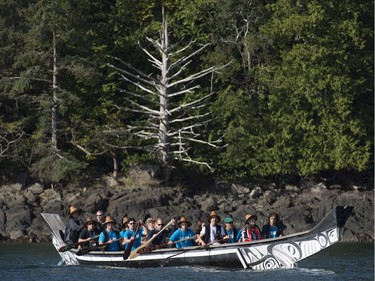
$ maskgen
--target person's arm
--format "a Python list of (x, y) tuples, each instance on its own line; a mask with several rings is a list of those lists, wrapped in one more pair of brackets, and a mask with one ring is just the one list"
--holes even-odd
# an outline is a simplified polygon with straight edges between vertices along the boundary
[(146, 237), (146, 241), (147, 241), (152, 238), (155, 234), (155, 229), (153, 229), (149, 231)]
[(68, 222), (69, 224), (69, 228), (73, 231), (79, 232), (80, 231), (85, 227), (84, 225), (80, 225), (75, 221), (72, 219)]
[(122, 244), (124, 245), (130, 243), (133, 239), (134, 241), (134, 238), (130, 233), (128, 230), (124, 233), (123, 238), (124, 238)]
[(82, 242), (87, 241), (91, 238), (86, 234), (88, 234), (86, 230), (85, 229), (80, 233), (79, 237), (78, 242)]
[(104, 243), (105, 241), (104, 242), (105, 238), (104, 233), (102, 232), (99, 237), (99, 245)]
[(169, 245), (173, 244), (173, 242), (177, 240), (177, 236), (179, 232), (179, 229), (178, 229), (176, 230), (175, 230), (171, 236), (169, 238), (168, 244), (171, 244)]
[(268, 224), (267, 224), (263, 226), (262, 229), (261, 234), (264, 239), (268, 237), (269, 230), (268, 225)]
[(205, 236), (206, 232), (206, 227), (203, 227), (200, 233), (197, 238), (197, 242), (203, 246), (207, 245), (206, 244), (203, 240), (202, 238)]

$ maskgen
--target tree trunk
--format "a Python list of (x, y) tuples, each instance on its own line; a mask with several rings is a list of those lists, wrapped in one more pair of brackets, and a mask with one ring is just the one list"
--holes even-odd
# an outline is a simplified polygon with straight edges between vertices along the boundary
[(168, 135), (170, 126), (168, 112), (167, 113), (169, 99), (168, 94), (167, 82), (168, 56), (168, 43), (167, 22), (163, 17), (163, 30), (162, 34), (161, 47), (163, 51), (162, 54), (161, 82), (160, 91), (160, 112), (159, 135), (159, 157), (162, 164), (162, 174), (165, 185), (169, 182), (171, 174), (171, 168), (170, 145), (170, 141)]
[(52, 146), (55, 152), (59, 151), (58, 150), (57, 137), (57, 108), (58, 104), (57, 91), (57, 61), (56, 40), (56, 36), (54, 31), (53, 33), (53, 96), (51, 112), (51, 127), (52, 125), (51, 140)]

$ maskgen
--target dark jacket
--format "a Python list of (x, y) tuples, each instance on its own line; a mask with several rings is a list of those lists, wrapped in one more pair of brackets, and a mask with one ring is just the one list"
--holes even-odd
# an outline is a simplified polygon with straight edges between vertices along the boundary
[(81, 225), (79, 221), (70, 216), (67, 221), (65, 232), (65, 241), (68, 245), (69, 244), (77, 243), (80, 233), (84, 227), (84, 225)]
[[(152, 242), (149, 244), (152, 246), (160, 245), (162, 244), (166, 244), (166, 239), (169, 232), (167, 231), (169, 230), (163, 230), (162, 232), (158, 234), (158, 236), (154, 238)], [(158, 230), (155, 228), (148, 233), (146, 240), (150, 240), (153, 236), (153, 235), (158, 233)]]

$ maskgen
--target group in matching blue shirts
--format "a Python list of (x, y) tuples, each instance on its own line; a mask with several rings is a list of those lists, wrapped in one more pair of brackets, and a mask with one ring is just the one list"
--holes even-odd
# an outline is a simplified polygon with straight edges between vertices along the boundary
[[(280, 237), (284, 235), (285, 226), (281, 221), (277, 213), (273, 212), (269, 214), (266, 224), (260, 229), (256, 223), (257, 219), (257, 215), (246, 214), (243, 227), (239, 229), (234, 226), (233, 218), (227, 217), (223, 220), (224, 226), (220, 226), (221, 217), (214, 211), (212, 211), (204, 224), (200, 227), (198, 232), (191, 230), (192, 223), (184, 216), (180, 217), (175, 224), (174, 229), (165, 227), (161, 218), (153, 220), (149, 217), (146, 228), (141, 221), (137, 221), (133, 218), (128, 218), (126, 214), (122, 220), (121, 231), (119, 230), (117, 222), (108, 215), (103, 222), (94, 222), (91, 217), (86, 218), (85, 229), (84, 233), (93, 233), (93, 224), (95, 223), (100, 226), (94, 234), (89, 236), (85, 235), (80, 238), (90, 240), (91, 237), (100, 233), (98, 240), (99, 247), (101, 244), (104, 250), (109, 251), (119, 251), (131, 247), (132, 252), (143, 244), (142, 243), (151, 239), (150, 247), (170, 247), (183, 248), (198, 245), (204, 246), (214, 244), (245, 242), (250, 242), (255, 240)], [(69, 226), (73, 224), (70, 220), (78, 221), (77, 208), (71, 207), (66, 233), (71, 236), (72, 231), (69, 231)], [(74, 230), (79, 228), (75, 226)], [(79, 226), (80, 229), (84, 226)]]

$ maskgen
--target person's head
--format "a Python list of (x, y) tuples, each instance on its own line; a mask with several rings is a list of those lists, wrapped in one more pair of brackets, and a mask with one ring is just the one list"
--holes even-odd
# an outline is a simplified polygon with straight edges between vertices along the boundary
[(179, 221), (178, 222), (179, 225), (184, 232), (188, 227), (192, 226), (191, 225), (191, 222), (188, 221), (186, 217), (181, 217)]
[(112, 230), (114, 227), (116, 223), (110, 216), (107, 216), (103, 224), (106, 229), (108, 230)]
[(208, 221), (211, 225), (215, 225), (221, 221), (221, 217), (217, 215), (215, 211), (211, 211), (209, 218), (208, 216)]
[(146, 225), (147, 229), (152, 230), (155, 226), (155, 220), (151, 218), (148, 218), (145, 223), (146, 223)]
[(74, 218), (78, 218), (80, 214), (80, 210), (77, 208), (73, 206), (70, 206), (69, 209), (69, 216), (73, 217)]
[(104, 214), (105, 213), (101, 210), (98, 210), (96, 213), (97, 222), (98, 221), (103, 223), (105, 219)]
[(160, 230), (166, 225), (162, 222), (164, 221), (160, 218), (157, 218), (156, 223), (156, 224), (155, 228), (159, 230)]
[(245, 225), (247, 225), (254, 226), (257, 219), (257, 215), (255, 215), (247, 214), (245, 217)]
[(271, 226), (275, 226), (278, 222), (278, 216), (277, 214), (273, 212), (274, 213), (270, 213), (268, 217), (268, 221)]
[(224, 219), (224, 221), (226, 229), (232, 229), (233, 227), (233, 219), (229, 217), (228, 217)]
[(127, 229), (128, 225), (127, 227), (128, 221), (129, 219), (127, 215), (124, 215), (122, 219), (122, 223), (121, 228), (123, 229)]
[(85, 225), (89, 231), (93, 230), (95, 226), (96, 222), (95, 221), (92, 217), (87, 217), (85, 223)]
[(136, 220), (133, 218), (129, 218), (128, 223), (128, 225), (129, 229), (133, 231), (135, 228)]

